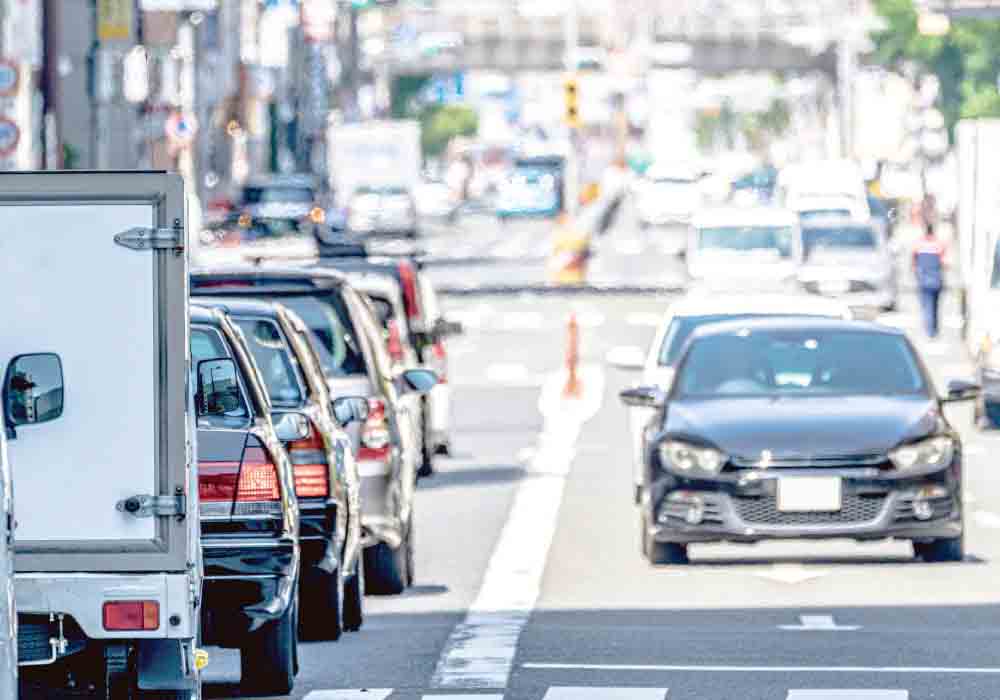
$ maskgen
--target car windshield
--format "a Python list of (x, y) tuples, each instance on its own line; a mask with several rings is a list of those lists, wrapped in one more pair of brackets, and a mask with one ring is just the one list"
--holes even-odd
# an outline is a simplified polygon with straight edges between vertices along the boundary
[(298, 374), (294, 366), (291, 351), (284, 336), (276, 323), (268, 319), (237, 318), (236, 322), (246, 338), (248, 346), (259, 368), (272, 403), (276, 406), (293, 407), (301, 405), (304, 398)]
[(843, 227), (832, 226), (828, 227), (809, 227), (803, 229), (803, 246), (806, 257), (819, 249), (837, 249), (874, 250), (877, 245), (875, 234), (871, 228), (855, 226), (851, 227)]
[(281, 302), (297, 313), (309, 327), (317, 342), (315, 343), (324, 371), (330, 378), (366, 374), (364, 357), (346, 307), (339, 295), (332, 294), (320, 298), (309, 296), (296, 296), (282, 297)]
[(902, 336), (887, 333), (849, 330), (756, 330), (744, 329), (721, 335), (693, 339), (681, 361), (674, 385), (676, 398), (773, 397), (851, 396), (858, 395), (902, 396), (928, 395), (928, 387), (911, 347)]
[(790, 313), (756, 313), (752, 314), (718, 314), (691, 316), (677, 316), (673, 318), (667, 330), (660, 348), (659, 365), (664, 366), (675, 366), (680, 359), (684, 346), (693, 333), (700, 328), (708, 324), (730, 321), (741, 321), (765, 318), (797, 318), (820, 317), (822, 314)]
[(312, 203), (315, 198), (314, 192), (309, 187), (267, 186), (246, 187), (243, 192), (244, 204), (297, 203)]
[(706, 227), (698, 230), (698, 249), (705, 251), (757, 252), (775, 251), (782, 257), (791, 257), (792, 251), (794, 228), (786, 226), (740, 226)]

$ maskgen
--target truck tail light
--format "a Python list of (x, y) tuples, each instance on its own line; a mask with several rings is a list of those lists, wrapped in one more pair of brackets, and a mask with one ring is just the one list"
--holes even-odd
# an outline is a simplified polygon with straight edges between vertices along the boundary
[(282, 513), (281, 492), (277, 469), (271, 457), (263, 447), (248, 446), (244, 450), (237, 486), (234, 511), (234, 515), (272, 515)]
[(108, 631), (155, 631), (160, 627), (159, 610), (159, 603), (155, 601), (141, 600), (129, 600), (127, 601), (108, 601), (103, 604), (103, 628)]
[(359, 460), (376, 461), (385, 461), (389, 458), (390, 446), (390, 434), (386, 417), (386, 407), (383, 399), (371, 397), (369, 401), (369, 415), (362, 428), (360, 438), (361, 444), (358, 456)]
[(404, 298), (404, 305), (408, 319), (414, 319), (419, 318), (421, 312), (418, 293), (416, 275), (413, 264), (410, 261), (404, 260), (398, 263), (399, 274)]
[(394, 320), (389, 320), (387, 324), (388, 333), (387, 346), (388, 353), (393, 361), (401, 362), (405, 359), (401, 335), (398, 323)]
[(329, 493), (329, 467), (326, 455), (326, 447), (321, 435), (314, 425), (310, 424), (310, 433), (307, 438), (289, 443), (288, 452), (293, 468), (296, 493), (299, 497), (326, 497)]

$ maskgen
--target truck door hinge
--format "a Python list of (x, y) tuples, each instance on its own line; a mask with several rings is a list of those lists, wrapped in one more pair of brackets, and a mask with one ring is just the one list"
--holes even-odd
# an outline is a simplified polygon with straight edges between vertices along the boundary
[(118, 511), (138, 518), (157, 517), (169, 517), (176, 516), (182, 519), (186, 513), (186, 501), (183, 494), (167, 496), (137, 495), (120, 501), (115, 505)]
[(153, 228), (135, 227), (114, 235), (115, 243), (124, 247), (138, 251), (158, 249), (181, 251), (184, 247), (184, 229), (180, 226), (172, 228)]

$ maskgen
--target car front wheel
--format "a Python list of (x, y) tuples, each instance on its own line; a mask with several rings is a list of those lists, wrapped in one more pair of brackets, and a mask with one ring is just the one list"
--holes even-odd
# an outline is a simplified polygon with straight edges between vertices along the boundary
[(916, 555), (928, 563), (951, 562), (958, 562), (964, 560), (964, 538), (960, 536), (956, 538), (943, 538), (924, 543), (914, 543), (914, 551)]

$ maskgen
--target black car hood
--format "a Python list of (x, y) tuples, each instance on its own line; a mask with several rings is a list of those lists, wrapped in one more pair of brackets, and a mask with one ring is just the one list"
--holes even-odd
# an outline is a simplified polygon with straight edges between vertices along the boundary
[(665, 433), (673, 437), (711, 444), (733, 457), (756, 459), (767, 449), (774, 459), (841, 456), (883, 453), (906, 441), (934, 433), (941, 429), (942, 419), (936, 402), (926, 397), (904, 397), (892, 398), (872, 396), (837, 397), (730, 398), (670, 401), (666, 412)]

